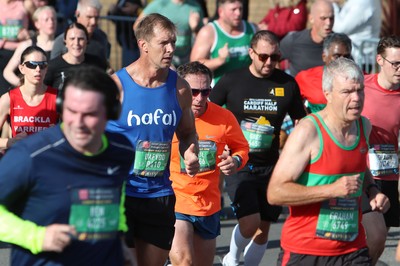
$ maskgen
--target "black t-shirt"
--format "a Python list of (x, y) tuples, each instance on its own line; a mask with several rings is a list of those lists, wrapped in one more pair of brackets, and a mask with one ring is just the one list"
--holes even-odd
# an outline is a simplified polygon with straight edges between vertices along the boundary
[(61, 86), (69, 70), (73, 68), (77, 67), (81, 65), (89, 65), (96, 66), (105, 71), (106, 71), (107, 67), (107, 63), (105, 60), (93, 55), (89, 54), (85, 54), (85, 59), (83, 63), (74, 65), (66, 62), (61, 55), (51, 60), (50, 60), (47, 71), (44, 81), (44, 84), (49, 85), (55, 88), (61, 89)]
[(280, 49), (283, 59), (289, 59), (289, 67), (290, 73), (294, 78), (298, 72), (314, 67), (324, 65), (322, 59), (323, 43), (315, 43), (311, 38), (311, 31), (308, 29), (296, 32), (291, 32), (284, 37), (280, 43)]
[(278, 69), (274, 70), (271, 76), (267, 78), (258, 78), (252, 75), (248, 67), (233, 71), (224, 75), (213, 89), (210, 95), (210, 100), (215, 103), (221, 106), (225, 104), (227, 109), (233, 112), (243, 130), (244, 123), (248, 122), (253, 123), (263, 116), (274, 128), (274, 137), (270, 148), (264, 151), (258, 152), (249, 152), (249, 163), (260, 166), (274, 165), (278, 159), (279, 153), (279, 136), (282, 123), (287, 112), (292, 119), (299, 119), (306, 115), (299, 91), (299, 87), (293, 77)]

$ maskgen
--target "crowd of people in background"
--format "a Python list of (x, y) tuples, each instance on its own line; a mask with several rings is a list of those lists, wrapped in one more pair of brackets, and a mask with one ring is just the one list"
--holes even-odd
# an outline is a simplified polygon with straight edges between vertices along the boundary
[[(217, 0), (215, 15), (209, 13), (206, 0), (117, 0), (105, 11), (116, 28), (116, 43), (98, 26), (103, 7), (99, 0), (54, 1), (46, 0), (0, 0), (0, 224), (0, 240), (12, 244), (11, 265), (127, 265), (138, 266), (189, 265), (212, 265), (219, 235), (223, 192), (227, 191), (237, 223), (232, 232), (228, 253), (223, 257), (222, 266), (239, 265), (242, 257), (245, 265), (260, 265), (266, 249), (271, 224), (277, 221), (285, 206), (290, 212), (283, 226), (278, 265), (376, 265), (385, 248), (386, 237), (390, 227), (400, 227), (399, 165), (400, 99), (400, 29), (387, 21), (400, 25), (400, 2), (388, 0), (271, 0), (271, 7), (260, 21), (249, 21), (249, 0)], [(111, 42), (122, 47), (120, 69), (113, 69), (110, 62)], [(400, 241), (397, 258), (400, 262)]]

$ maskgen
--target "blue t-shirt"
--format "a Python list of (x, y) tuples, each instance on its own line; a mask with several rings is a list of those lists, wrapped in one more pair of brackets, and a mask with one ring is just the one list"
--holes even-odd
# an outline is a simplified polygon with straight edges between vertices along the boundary
[(152, 88), (142, 87), (135, 82), (127, 72), (125, 67), (116, 73), (120, 80), (123, 88), (123, 99), (121, 115), (119, 119), (108, 123), (107, 130), (124, 134), (131, 142), (135, 149), (135, 161), (130, 173), (126, 187), (126, 196), (145, 198), (152, 198), (173, 195), (173, 191), (170, 180), (169, 163), (171, 144), (174, 133), (182, 115), (182, 111), (178, 101), (176, 88), (177, 76), (175, 71), (169, 70), (167, 82), (158, 87)]

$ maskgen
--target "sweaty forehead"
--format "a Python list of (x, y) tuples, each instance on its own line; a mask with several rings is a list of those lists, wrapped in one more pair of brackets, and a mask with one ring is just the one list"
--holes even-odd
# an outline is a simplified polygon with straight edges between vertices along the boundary
[(320, 14), (326, 12), (333, 12), (333, 6), (329, 1), (325, 0), (316, 0), (314, 4), (311, 7), (311, 11), (310, 9), (311, 14)]
[(24, 60), (27, 61), (40, 61), (45, 60), (45, 54), (44, 56), (41, 52), (35, 51), (25, 56)]
[(400, 47), (389, 47), (385, 49), (385, 53), (386, 57), (388, 57), (394, 61), (400, 61)]
[(73, 105), (82, 106), (86, 108), (89, 106), (91, 107), (103, 104), (104, 100), (104, 95), (98, 91), (87, 89), (82, 88), (78, 85), (70, 84), (65, 87), (64, 92), (64, 102), (67, 103), (67, 102)]
[(329, 52), (332, 54), (340, 53), (341, 54), (345, 53), (349, 53), (348, 48), (347, 50), (347, 46), (342, 43), (333, 43), (329, 48)]
[(272, 41), (263, 39), (261, 39), (256, 43), (255, 48), (258, 49), (264, 49), (276, 51), (279, 51), (279, 47), (277, 43), (273, 43)]
[(160, 26), (158, 27), (154, 27), (152, 31), (153, 33), (151, 37), (152, 39), (163, 40), (175, 39), (176, 37), (176, 36), (175, 32), (165, 28), (163, 28)]
[(80, 29), (76, 28), (71, 28), (67, 33), (67, 38), (78, 37), (84, 37), (86, 38), (84, 31)]
[(189, 84), (191, 88), (199, 88), (197, 89), (208, 88), (210, 85), (211, 81), (208, 75), (201, 73), (197, 73), (199, 74), (190, 74), (186, 75), (185, 79)]

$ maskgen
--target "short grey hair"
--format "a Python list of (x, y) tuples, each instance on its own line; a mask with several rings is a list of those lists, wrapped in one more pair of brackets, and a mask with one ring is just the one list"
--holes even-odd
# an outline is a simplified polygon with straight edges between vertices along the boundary
[(102, 6), (99, 0), (79, 0), (77, 5), (77, 9), (76, 10), (80, 12), (83, 12), (86, 7), (91, 7), (96, 9), (101, 12)]
[(325, 67), (323, 72), (322, 85), (323, 91), (327, 91), (331, 92), (333, 85), (333, 81), (336, 76), (341, 76), (346, 78), (357, 82), (364, 85), (364, 75), (362, 71), (358, 65), (352, 60), (345, 58), (341, 58), (334, 60)]

